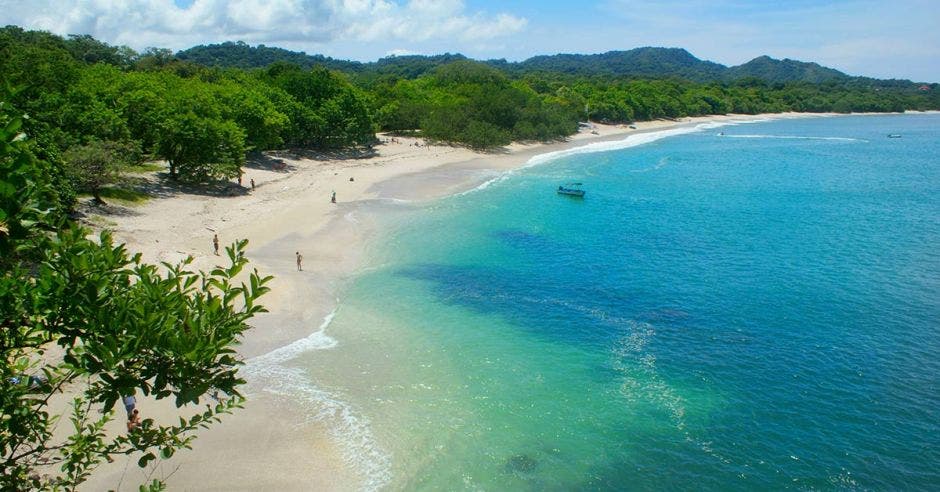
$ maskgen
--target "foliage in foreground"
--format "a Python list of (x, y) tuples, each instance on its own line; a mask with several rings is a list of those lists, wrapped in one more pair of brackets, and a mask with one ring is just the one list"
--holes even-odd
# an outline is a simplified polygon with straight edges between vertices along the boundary
[[(178, 265), (164, 264), (162, 268), (142, 262), (140, 255), (131, 256), (106, 233), (95, 240), (87, 238), (88, 231), (68, 221), (61, 212), (63, 204), (19, 130), (21, 118), (0, 116), (0, 391), (0, 490), (47, 489), (72, 489), (89, 478), (99, 464), (120, 455), (134, 456), (143, 468), (158, 457), (169, 458), (179, 449), (188, 448), (198, 429), (208, 427), (242, 404), (239, 359), (234, 350), (251, 317), (265, 310), (257, 301), (268, 289), (269, 278), (254, 272), (247, 274), (247, 284), (235, 281), (247, 264), (244, 240), (227, 248), (229, 264), (206, 273), (189, 270), (190, 259)], [(116, 433), (105, 430), (110, 421), (123, 418), (122, 397), (134, 394), (160, 400), (170, 399), (181, 415), (177, 423), (157, 422), (148, 418), (134, 431)], [(147, 487), (160, 488), (157, 480)]]

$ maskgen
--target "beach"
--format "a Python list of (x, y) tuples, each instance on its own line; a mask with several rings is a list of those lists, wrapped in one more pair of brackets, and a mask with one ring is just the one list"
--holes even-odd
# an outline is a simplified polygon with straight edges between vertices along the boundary
[[(230, 196), (182, 192), (153, 186), (161, 191), (146, 203), (100, 217), (88, 216), (89, 223), (112, 230), (117, 242), (124, 242), (130, 252), (141, 252), (145, 261), (175, 263), (192, 256), (194, 269), (209, 270), (225, 258), (213, 254), (212, 235), (217, 234), (223, 247), (238, 239), (249, 239), (248, 255), (252, 267), (275, 278), (262, 302), (270, 311), (251, 320), (252, 327), (238, 350), (247, 363), (248, 401), (245, 408), (198, 435), (192, 449), (161, 463), (151, 478), (165, 478), (171, 490), (356, 490), (372, 488), (350, 462), (348, 451), (336, 441), (337, 432), (325, 420), (306, 414), (290, 394), (273, 394), (252, 386), (254, 370), (274, 368), (311, 344), (336, 342), (311, 337), (332, 313), (348, 281), (364, 267), (363, 259), (371, 241), (379, 240), (377, 224), (349, 215), (363, 205), (381, 205), (381, 200), (420, 204), (474, 188), (533, 161), (533, 157), (591, 144), (621, 140), (635, 134), (732, 121), (740, 122), (813, 116), (800, 114), (734, 115), (636, 123), (635, 127), (594, 124), (563, 142), (543, 144), (513, 144), (497, 152), (479, 153), (460, 147), (427, 144), (421, 138), (380, 136), (382, 142), (368, 155), (350, 155), (274, 152), (249, 160), (240, 190)], [(102, 467), (82, 489), (132, 489), (145, 481), (150, 470), (139, 470), (134, 459), (121, 459)], [(172, 420), (174, 409), (145, 402), (140, 405), (146, 417)], [(297, 271), (295, 253), (303, 254), (303, 271)], [(329, 200), (335, 191), (336, 204)]]

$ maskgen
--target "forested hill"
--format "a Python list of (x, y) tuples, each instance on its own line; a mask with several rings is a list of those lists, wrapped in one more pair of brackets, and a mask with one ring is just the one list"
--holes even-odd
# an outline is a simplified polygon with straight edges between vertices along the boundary
[(516, 71), (527, 72), (531, 71), (560, 72), (585, 76), (621, 76), (647, 78), (680, 78), (696, 82), (729, 82), (746, 78), (756, 78), (771, 83), (844, 81), (852, 78), (839, 71), (816, 64), (787, 59), (779, 60), (764, 55), (739, 66), (729, 67), (716, 63), (699, 59), (684, 49), (674, 48), (642, 47), (626, 51), (615, 51), (592, 55), (564, 54), (534, 57), (513, 65)]
[(177, 59), (188, 61), (205, 66), (231, 67), (247, 69), (256, 68), (262, 68), (277, 62), (286, 62), (308, 69), (316, 65), (324, 66), (329, 69), (350, 72), (361, 71), (363, 63), (353, 61), (338, 60), (320, 55), (309, 55), (304, 52), (297, 52), (275, 47), (269, 47), (264, 45), (250, 46), (242, 41), (208, 45), (200, 45), (181, 51), (176, 54)]
[[(771, 83), (845, 81), (853, 78), (839, 71), (813, 63), (788, 59), (778, 60), (764, 55), (739, 66), (730, 67), (697, 58), (686, 50), (678, 48), (643, 47), (624, 51), (614, 51), (598, 54), (561, 54), (536, 56), (520, 62), (508, 62), (504, 60), (491, 60), (484, 62), (513, 75), (523, 75), (534, 72), (564, 74), (574, 76), (592, 76), (646, 78), (677, 78), (698, 82), (712, 82), (731, 81), (747, 78), (757, 78)], [(228, 42), (220, 44), (196, 46), (177, 53), (177, 58), (206, 66), (246, 68), (262, 68), (280, 60), (308, 68), (317, 65), (346, 72), (377, 75), (392, 74), (409, 79), (418, 77), (441, 65), (467, 58), (460, 54), (392, 56), (366, 63), (341, 60), (261, 45), (254, 47), (241, 42)]]
[(715, 81), (723, 78), (727, 67), (713, 62), (700, 60), (684, 49), (674, 48), (642, 47), (625, 51), (612, 51), (595, 55), (572, 54), (542, 55), (530, 58), (522, 62), (510, 64), (510, 70), (517, 72), (560, 72), (573, 75), (596, 76), (621, 76), (651, 78), (661, 78), (674, 77), (698, 82)]
[(798, 61), (789, 59), (777, 60), (767, 56), (761, 56), (741, 65), (729, 68), (725, 71), (725, 77), (729, 79), (737, 79), (751, 77), (774, 82), (791, 82), (795, 81), (817, 83), (834, 80), (846, 80), (849, 76), (837, 70), (822, 66), (816, 63)]
[(297, 52), (275, 47), (269, 47), (264, 45), (252, 46), (240, 41), (208, 45), (199, 45), (176, 53), (176, 58), (208, 67), (237, 68), (249, 69), (254, 68), (263, 68), (277, 62), (286, 62), (307, 69), (318, 66), (349, 73), (357, 73), (390, 74), (405, 78), (413, 79), (441, 65), (460, 60), (467, 60), (465, 56), (459, 54), (390, 56), (368, 63), (335, 59), (321, 55), (310, 55), (304, 52)]

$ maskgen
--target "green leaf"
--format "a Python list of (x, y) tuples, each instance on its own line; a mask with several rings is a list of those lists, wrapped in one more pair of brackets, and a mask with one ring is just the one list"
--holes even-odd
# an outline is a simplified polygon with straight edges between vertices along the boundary
[(138, 466), (142, 468), (146, 467), (149, 462), (155, 460), (156, 456), (152, 453), (147, 453), (145, 454), (139, 458), (138, 462)]

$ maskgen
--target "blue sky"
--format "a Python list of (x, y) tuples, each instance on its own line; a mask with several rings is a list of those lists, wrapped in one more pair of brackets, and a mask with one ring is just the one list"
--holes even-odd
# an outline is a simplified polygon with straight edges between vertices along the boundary
[(475, 58), (503, 58), (517, 61), (537, 54), (570, 53), (595, 53), (645, 46), (684, 47), (700, 58), (734, 66), (761, 55), (817, 62), (856, 75), (940, 82), (940, 0), (840, 0), (836, 1), (656, 0), (543, 1), (443, 0), (0, 0), (0, 23), (52, 31), (60, 34), (85, 33), (114, 44), (126, 44), (138, 50), (151, 46), (181, 49), (197, 44), (236, 40), (366, 61), (391, 54), (460, 52)]

